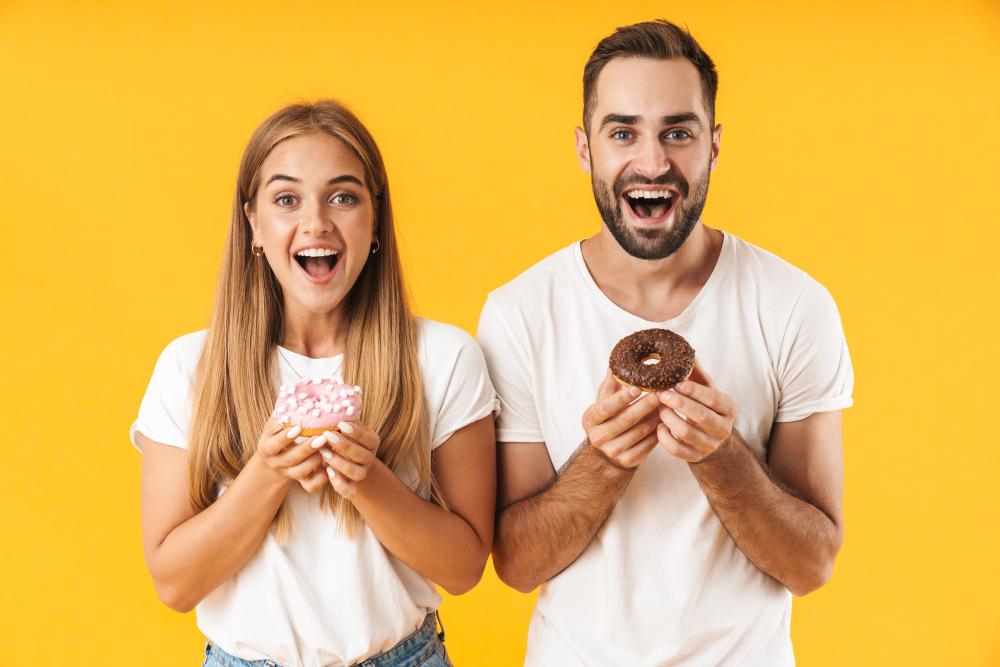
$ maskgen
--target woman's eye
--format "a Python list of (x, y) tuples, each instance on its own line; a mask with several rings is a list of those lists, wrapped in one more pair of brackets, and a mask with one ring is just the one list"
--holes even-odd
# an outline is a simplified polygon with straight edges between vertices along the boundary
[(291, 195), (281, 195), (274, 201), (280, 206), (287, 207), (295, 205), (295, 197)]
[(348, 205), (355, 202), (356, 198), (352, 194), (346, 193), (341, 193), (333, 196), (333, 203), (340, 205)]

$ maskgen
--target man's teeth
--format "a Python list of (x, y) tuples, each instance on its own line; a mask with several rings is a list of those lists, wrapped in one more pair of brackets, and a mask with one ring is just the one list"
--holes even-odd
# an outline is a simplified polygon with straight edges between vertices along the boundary
[(329, 249), (311, 248), (297, 252), (295, 256), (315, 257), (328, 256), (340, 254), (337, 251)]
[(668, 190), (633, 190), (626, 193), (627, 196), (634, 199), (647, 198), (645, 199), (654, 198), (669, 198), (673, 196), (672, 192)]

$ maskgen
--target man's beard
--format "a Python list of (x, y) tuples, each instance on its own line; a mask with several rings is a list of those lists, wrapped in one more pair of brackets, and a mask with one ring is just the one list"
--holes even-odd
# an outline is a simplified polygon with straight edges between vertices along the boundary
[[(609, 192), (606, 183), (597, 179), (591, 163), (592, 185), (596, 204), (603, 220), (618, 243), (628, 254), (639, 259), (650, 260), (662, 259), (670, 256), (682, 246), (700, 219), (706, 201), (710, 178), (710, 169), (706, 169), (704, 177), (695, 182), (693, 186), (675, 172), (669, 172), (654, 180), (626, 172), (619, 176), (614, 183), (613, 192)], [(625, 189), (636, 185), (669, 186), (676, 188), (682, 199), (676, 203), (673, 215), (673, 224), (668, 228), (643, 228), (631, 229), (626, 223), (622, 194)]]

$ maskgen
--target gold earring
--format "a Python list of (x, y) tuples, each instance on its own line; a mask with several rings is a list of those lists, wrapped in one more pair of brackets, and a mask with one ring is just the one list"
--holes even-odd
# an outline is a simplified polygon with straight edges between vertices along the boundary
[(264, 253), (262, 245), (258, 246), (259, 245), (252, 244), (251, 249), (253, 255), (257, 257), (261, 257)]
[(374, 246), (371, 251), (371, 255), (377, 253), (380, 247), (380, 246), (378, 238), (376, 238), (374, 245)]

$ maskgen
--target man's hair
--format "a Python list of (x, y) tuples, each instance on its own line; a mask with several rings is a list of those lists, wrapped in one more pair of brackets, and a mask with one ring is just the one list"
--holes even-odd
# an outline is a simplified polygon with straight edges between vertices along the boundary
[(714, 126), (715, 102), (718, 86), (718, 76), (714, 63), (688, 31), (663, 19), (617, 28), (615, 32), (601, 40), (591, 55), (584, 68), (583, 85), (584, 106), (583, 111), (583, 126), (588, 135), (593, 114), (597, 104), (597, 81), (600, 73), (608, 62), (617, 57), (629, 57), (667, 60), (677, 58), (685, 58), (693, 64), (701, 77), (704, 99), (709, 114), (710, 124)]

